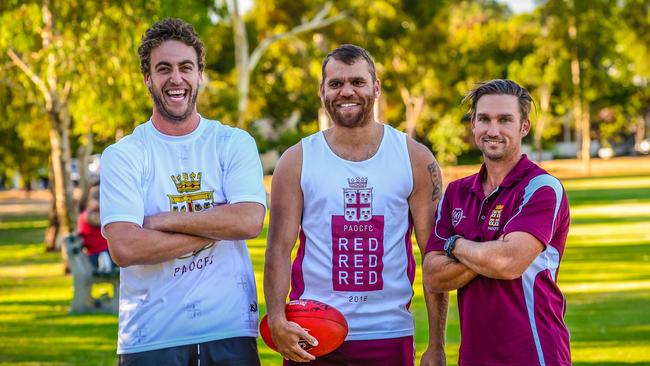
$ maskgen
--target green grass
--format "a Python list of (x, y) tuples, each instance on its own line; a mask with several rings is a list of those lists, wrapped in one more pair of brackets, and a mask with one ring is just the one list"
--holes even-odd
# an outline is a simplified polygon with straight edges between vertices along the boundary
[[(650, 176), (567, 180), (563, 182), (569, 194), (572, 216), (572, 225), (568, 243), (560, 269), (559, 282), (568, 300), (567, 321), (571, 333), (572, 357), (575, 365), (650, 365), (650, 251)], [(72, 295), (72, 277), (63, 275), (59, 254), (43, 252), (42, 231), (46, 224), (44, 216), (0, 216), (0, 365), (115, 365), (117, 318), (111, 315), (69, 315), (67, 311)], [(418, 357), (426, 346), (426, 313), (423, 302), (420, 279), (415, 283), (415, 296), (412, 307), (416, 320), (416, 338)], [(451, 293), (447, 337), (448, 364), (456, 364), (460, 337), (455, 293)], [(261, 238), (249, 242), (258, 284), (261, 313), (265, 313), (261, 285), (266, 229)], [(262, 365), (281, 365), (280, 358), (259, 341)]]

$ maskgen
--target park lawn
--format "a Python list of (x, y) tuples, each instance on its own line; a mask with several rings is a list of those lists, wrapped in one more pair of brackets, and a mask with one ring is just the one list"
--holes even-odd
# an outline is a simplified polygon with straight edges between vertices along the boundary
[[(559, 282), (568, 300), (567, 321), (571, 334), (573, 360), (575, 365), (650, 365), (650, 251), (650, 176), (565, 180), (564, 184), (568, 191), (572, 214), (572, 225), (569, 240), (560, 269)], [(0, 216), (0, 365), (115, 365), (117, 318), (112, 315), (69, 315), (67, 311), (72, 295), (72, 277), (63, 275), (58, 253), (43, 253), (42, 233), (47, 221), (41, 216), (6, 216)], [(415, 296), (411, 307), (416, 319), (416, 338), (418, 357), (425, 350), (427, 338), (426, 313), (423, 302), (421, 281), (417, 278), (415, 286)], [(456, 364), (459, 341), (458, 316), (455, 293), (451, 294), (447, 336), (447, 352), (449, 364)], [(249, 242), (257, 279), (261, 314), (266, 313), (262, 291), (262, 274), (266, 228), (261, 237)], [(281, 365), (280, 358), (260, 342), (260, 354), (263, 365)], [(106, 291), (98, 287), (97, 292)]]

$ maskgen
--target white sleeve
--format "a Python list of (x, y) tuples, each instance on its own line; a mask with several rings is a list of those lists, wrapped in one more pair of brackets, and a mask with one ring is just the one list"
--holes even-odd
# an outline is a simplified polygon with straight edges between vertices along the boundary
[(114, 145), (107, 148), (101, 156), (100, 191), (100, 209), (102, 232), (107, 224), (114, 222), (130, 222), (142, 226), (144, 215), (144, 197), (142, 185), (143, 160), (138, 152), (119, 148)]
[(266, 194), (263, 183), (263, 171), (255, 141), (250, 135), (243, 131), (238, 130), (239, 135), (231, 140), (226, 159), (224, 170), (224, 179), (223, 188), (228, 203), (249, 202), (257, 202), (261, 204), (266, 208)]

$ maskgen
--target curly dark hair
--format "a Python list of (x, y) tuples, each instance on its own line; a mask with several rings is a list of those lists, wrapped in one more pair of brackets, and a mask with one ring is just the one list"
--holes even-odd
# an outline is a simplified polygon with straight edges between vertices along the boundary
[(170, 40), (176, 40), (194, 48), (197, 54), (198, 65), (199, 71), (203, 71), (205, 66), (205, 49), (203, 43), (194, 29), (189, 23), (177, 18), (166, 18), (155, 23), (144, 33), (138, 51), (140, 59), (140, 68), (143, 75), (148, 75), (151, 70), (150, 60), (152, 50), (159, 46), (164, 42)]

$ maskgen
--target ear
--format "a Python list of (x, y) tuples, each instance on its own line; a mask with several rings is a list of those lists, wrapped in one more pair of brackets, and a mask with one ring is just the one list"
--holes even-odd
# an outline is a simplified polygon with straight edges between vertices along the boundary
[(527, 119), (522, 122), (521, 134), (522, 132), (522, 138), (526, 136), (529, 132), (531, 127), (530, 121), (531, 120)]
[(470, 129), (473, 130), (475, 129), (475, 119), (474, 117), (470, 117)]
[(380, 96), (381, 92), (381, 83), (379, 79), (376, 79), (373, 85), (374, 92), (375, 98), (378, 98)]
[(201, 85), (203, 84), (204, 79), (203, 75), (203, 71), (199, 71), (198, 76), (198, 84)]
[(323, 100), (324, 102), (324, 85), (322, 81), (319, 86), (319, 96), (322, 102)]
[(145, 85), (149, 88), (151, 88), (151, 74), (149, 73), (145, 74), (144, 75), (144, 81)]

